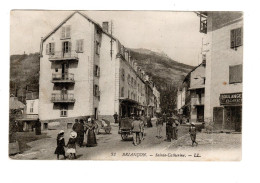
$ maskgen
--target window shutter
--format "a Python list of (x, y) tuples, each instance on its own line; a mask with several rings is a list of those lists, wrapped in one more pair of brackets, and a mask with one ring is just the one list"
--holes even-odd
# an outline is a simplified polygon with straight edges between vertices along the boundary
[(237, 47), (242, 45), (242, 28), (238, 28), (237, 30), (236, 28), (236, 45)]
[(242, 83), (242, 64), (240, 65), (230, 66), (229, 69), (229, 82), (230, 84), (235, 83)]
[(100, 67), (98, 67), (98, 76), (100, 76)]
[(55, 52), (55, 43), (51, 43), (51, 54), (54, 54)]
[(66, 26), (66, 38), (70, 38), (70, 33), (71, 31), (70, 26)]
[(61, 30), (61, 38), (64, 39), (65, 37), (65, 27), (62, 27)]
[(68, 51), (70, 54), (71, 50), (71, 42), (68, 42)]
[(79, 52), (79, 40), (76, 40), (76, 51)]
[(231, 43), (230, 47), (233, 48), (235, 47), (235, 30), (231, 30)]
[(48, 56), (49, 52), (49, 43), (47, 43), (46, 46), (46, 53)]
[(81, 50), (79, 51), (83, 52), (83, 46), (84, 44), (82, 39), (80, 42), (81, 43), (80, 46)]

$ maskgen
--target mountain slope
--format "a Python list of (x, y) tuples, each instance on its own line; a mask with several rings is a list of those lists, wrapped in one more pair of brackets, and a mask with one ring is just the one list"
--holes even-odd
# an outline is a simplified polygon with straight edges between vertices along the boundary
[(35, 53), (33, 54), (28, 54), (30, 55), (25, 54), (21, 55), (11, 55), (10, 60), (10, 94), (12, 94), (17, 95), (17, 96), (20, 100), (24, 102), (26, 86), (31, 91), (39, 92), (38, 91), (39, 84), (39, 80), (40, 60), (39, 53)]
[(167, 54), (154, 52), (146, 49), (130, 49), (131, 51), (131, 57), (137, 61), (138, 66), (140, 66), (152, 79), (155, 83), (159, 90), (166, 90), (165, 86), (169, 86), (169, 85), (173, 87), (178, 85), (183, 79), (186, 75), (193, 67), (188, 65), (177, 62), (168, 57)]

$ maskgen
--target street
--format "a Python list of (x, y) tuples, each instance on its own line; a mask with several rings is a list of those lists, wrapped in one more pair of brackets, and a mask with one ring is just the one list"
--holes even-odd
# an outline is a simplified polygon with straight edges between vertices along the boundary
[[(165, 124), (163, 130), (163, 138), (158, 139), (156, 136), (157, 130), (153, 119), (153, 128), (145, 128), (145, 139), (137, 146), (133, 146), (131, 136), (128, 141), (123, 141), (118, 133), (118, 127), (115, 125), (112, 126), (111, 134), (106, 134), (102, 131), (97, 137), (98, 145), (95, 147), (77, 147), (77, 159), (80, 160), (148, 160), (151, 158), (154, 160), (200, 160), (203, 158), (203, 154), (207, 155), (207, 160), (210, 156), (210, 150), (214, 149), (216, 153), (218, 150), (223, 153), (228, 149), (225, 148), (230, 147), (228, 151), (240, 151), (234, 158), (241, 155), (241, 148), (240, 150), (241, 142), (241, 134), (213, 134), (199, 133), (197, 139), (199, 145), (192, 148), (187, 126), (180, 126), (178, 133), (178, 140), (170, 142), (165, 141), (166, 134), (165, 133)], [(56, 136), (59, 130), (49, 130), (42, 133), (47, 137), (27, 143), (27, 145), (31, 147), (30, 149), (11, 157), (13, 159), (23, 159), (56, 160), (56, 156), (54, 153), (56, 146)], [(70, 129), (65, 132), (65, 142), (68, 141)], [(230, 143), (228, 146), (222, 142)], [(218, 154), (214, 153), (211, 155), (215, 156)], [(63, 160), (63, 157), (59, 158)]]

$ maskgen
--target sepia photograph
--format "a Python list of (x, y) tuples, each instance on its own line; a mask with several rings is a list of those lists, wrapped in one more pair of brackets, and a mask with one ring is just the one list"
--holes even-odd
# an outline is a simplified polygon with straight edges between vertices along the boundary
[(11, 161), (24, 160), (110, 160), (133, 161), (242, 161), (242, 130), (243, 60), (243, 11), (136, 11), (50, 10), (10, 10), (10, 58), (9, 99), (9, 157)]

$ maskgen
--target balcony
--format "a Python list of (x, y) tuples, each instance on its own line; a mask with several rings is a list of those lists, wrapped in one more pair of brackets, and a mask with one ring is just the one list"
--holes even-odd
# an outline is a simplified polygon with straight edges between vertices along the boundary
[(75, 83), (74, 76), (74, 74), (70, 73), (66, 74), (52, 74), (52, 83)]
[(72, 51), (65, 53), (62, 51), (59, 51), (55, 52), (49, 55), (49, 61), (61, 61), (65, 60), (78, 61), (78, 53), (76, 51)]
[(191, 104), (194, 105), (204, 105), (204, 101), (206, 101), (204, 99), (206, 98), (202, 97), (200, 98), (198, 97), (194, 98), (191, 98)]
[(74, 94), (52, 94), (51, 102), (52, 101), (54, 103), (75, 103)]

